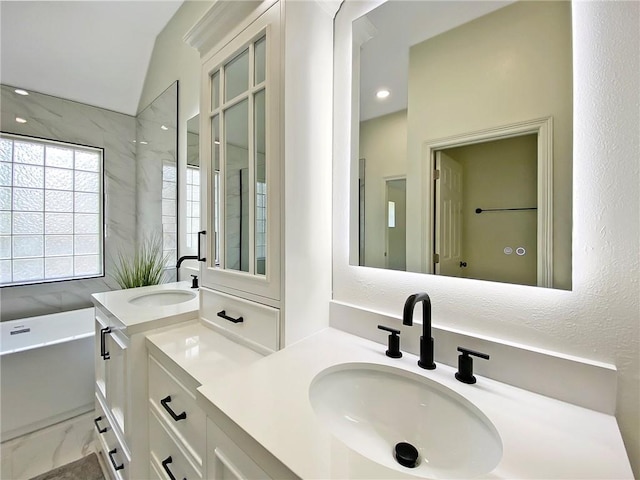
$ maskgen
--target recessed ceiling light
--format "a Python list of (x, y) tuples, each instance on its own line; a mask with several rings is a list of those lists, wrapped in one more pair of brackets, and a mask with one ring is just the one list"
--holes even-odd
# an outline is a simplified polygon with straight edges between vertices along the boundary
[(21, 117), (16, 117), (15, 120), (17, 123), (21, 123), (22, 124), (27, 123), (27, 120)]
[(379, 99), (383, 99), (387, 98), (390, 94), (390, 91), (386, 89), (381, 89), (377, 91), (376, 96)]
[(14, 90), (16, 94), (22, 95), (25, 96), (30, 94), (25, 90), (21, 89), (20, 89), (16, 89)]
[(164, 125), (161, 125), (160, 129), (161, 127), (161, 129), (166, 131), (166, 130), (170, 129), (166, 126)]
[(146, 141), (140, 141), (140, 144), (146, 145), (149, 143)]

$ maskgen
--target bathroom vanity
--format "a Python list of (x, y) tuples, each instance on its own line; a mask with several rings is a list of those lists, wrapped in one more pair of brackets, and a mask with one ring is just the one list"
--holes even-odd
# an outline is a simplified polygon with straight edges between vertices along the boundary
[(198, 292), (191, 289), (188, 281), (109, 292), (92, 294), (95, 310), (95, 369), (96, 373), (95, 396), (96, 417), (94, 421), (97, 433), (96, 449), (101, 452), (113, 478), (119, 480), (146, 478), (147, 464), (146, 458), (147, 440), (146, 404), (147, 394), (147, 363), (144, 339), (148, 331), (170, 327), (198, 317)]

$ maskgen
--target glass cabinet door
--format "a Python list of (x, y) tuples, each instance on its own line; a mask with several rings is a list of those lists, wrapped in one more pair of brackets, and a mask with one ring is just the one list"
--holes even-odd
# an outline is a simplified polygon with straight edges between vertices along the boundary
[(206, 207), (202, 209), (203, 225), (208, 225), (207, 245), (208, 249), (207, 266), (202, 274), (203, 284), (245, 291), (279, 300), (279, 256), (280, 164), (279, 45), (279, 6), (275, 5), (205, 63), (203, 81), (203, 103), (208, 113), (201, 121), (202, 131), (211, 132), (204, 152), (209, 154), (207, 177), (208, 195), (202, 197)]

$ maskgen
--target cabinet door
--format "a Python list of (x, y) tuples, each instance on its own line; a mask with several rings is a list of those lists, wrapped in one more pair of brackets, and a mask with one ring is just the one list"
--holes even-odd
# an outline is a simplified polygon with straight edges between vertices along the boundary
[(95, 365), (96, 387), (102, 398), (106, 400), (106, 363), (105, 348), (106, 334), (108, 330), (108, 326), (106, 320), (102, 318), (99, 314), (96, 314), (95, 323)]
[(112, 330), (105, 336), (106, 354), (107, 358), (106, 363), (106, 397), (107, 405), (121, 433), (125, 435), (125, 424), (127, 405), (127, 342), (126, 337), (122, 336), (117, 330)]
[(280, 213), (281, 157), (280, 6), (275, 4), (231, 41), (221, 48), (203, 64), (200, 125), (201, 157), (201, 224), (206, 233), (206, 260), (201, 266), (202, 285), (233, 293), (240, 291), (275, 300), (280, 300)]
[(207, 478), (217, 480), (270, 479), (269, 475), (259, 466), (211, 420), (207, 418), (207, 436), (208, 440), (207, 449)]

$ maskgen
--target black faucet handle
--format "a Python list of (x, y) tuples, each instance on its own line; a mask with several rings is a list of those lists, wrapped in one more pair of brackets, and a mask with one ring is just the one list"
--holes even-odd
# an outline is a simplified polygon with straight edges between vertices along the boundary
[(389, 332), (390, 334), (388, 338), (388, 350), (384, 353), (391, 358), (402, 358), (402, 353), (400, 350), (400, 340), (399, 335), (401, 334), (400, 330), (395, 329), (382, 325), (378, 325), (378, 329), (380, 329)]
[(486, 360), (491, 359), (489, 355), (484, 353), (472, 350), (461, 347), (457, 347), (457, 351), (466, 354), (472, 355)]
[(194, 288), (199, 288), (198, 280), (198, 276), (196, 275), (191, 275), (192, 279), (192, 283), (191, 288), (196, 289)]
[(476, 378), (473, 374), (473, 358), (469, 355), (472, 355), (487, 360), (491, 357), (487, 354), (468, 349), (461, 347), (456, 348), (461, 354), (458, 358), (458, 371), (455, 375), (456, 379), (464, 383), (471, 384), (476, 384)]

